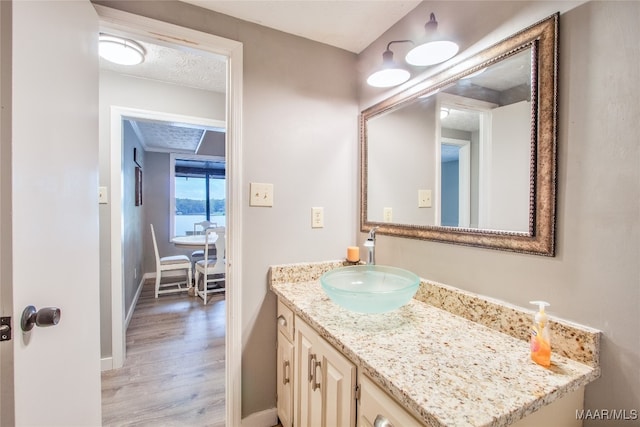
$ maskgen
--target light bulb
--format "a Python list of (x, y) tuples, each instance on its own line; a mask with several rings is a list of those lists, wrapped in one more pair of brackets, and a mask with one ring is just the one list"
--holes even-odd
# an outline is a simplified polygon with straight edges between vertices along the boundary
[(369, 76), (367, 82), (370, 86), (377, 87), (390, 87), (398, 85), (403, 83), (410, 79), (410, 73), (406, 70), (399, 68), (386, 68), (376, 72)]

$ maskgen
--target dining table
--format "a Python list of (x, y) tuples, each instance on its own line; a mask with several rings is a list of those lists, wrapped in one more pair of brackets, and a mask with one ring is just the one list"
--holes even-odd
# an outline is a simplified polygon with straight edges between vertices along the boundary
[[(196, 235), (180, 236), (176, 236), (171, 239), (172, 243), (178, 248), (190, 249), (203, 248), (206, 242), (206, 235), (202, 234), (198, 234)], [(208, 244), (210, 249), (213, 247), (218, 236), (216, 233), (214, 237), (209, 240)]]

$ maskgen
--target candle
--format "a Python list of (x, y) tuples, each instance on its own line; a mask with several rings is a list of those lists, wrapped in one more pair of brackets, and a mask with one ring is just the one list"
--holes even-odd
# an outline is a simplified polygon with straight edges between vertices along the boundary
[(357, 246), (349, 246), (347, 249), (347, 260), (350, 262), (359, 262), (360, 260), (359, 251), (359, 247)]

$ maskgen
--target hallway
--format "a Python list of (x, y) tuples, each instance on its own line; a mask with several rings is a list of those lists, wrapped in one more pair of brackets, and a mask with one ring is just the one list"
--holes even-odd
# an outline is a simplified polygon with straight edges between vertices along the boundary
[(184, 293), (153, 298), (153, 283), (147, 280), (137, 305), (127, 332), (127, 357), (123, 368), (102, 373), (102, 417), (104, 426), (225, 426), (225, 295), (214, 294), (210, 302), (204, 307), (201, 299), (189, 296)]

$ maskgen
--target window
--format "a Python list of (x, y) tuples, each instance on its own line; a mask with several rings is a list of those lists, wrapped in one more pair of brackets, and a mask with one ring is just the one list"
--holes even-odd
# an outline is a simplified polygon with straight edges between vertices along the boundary
[(219, 226), (226, 226), (226, 195), (225, 162), (224, 158), (204, 157), (181, 157), (177, 155), (172, 155), (172, 195), (171, 200), (172, 204), (171, 225), (174, 231), (171, 235), (180, 236), (193, 234), (195, 223), (207, 220)]

